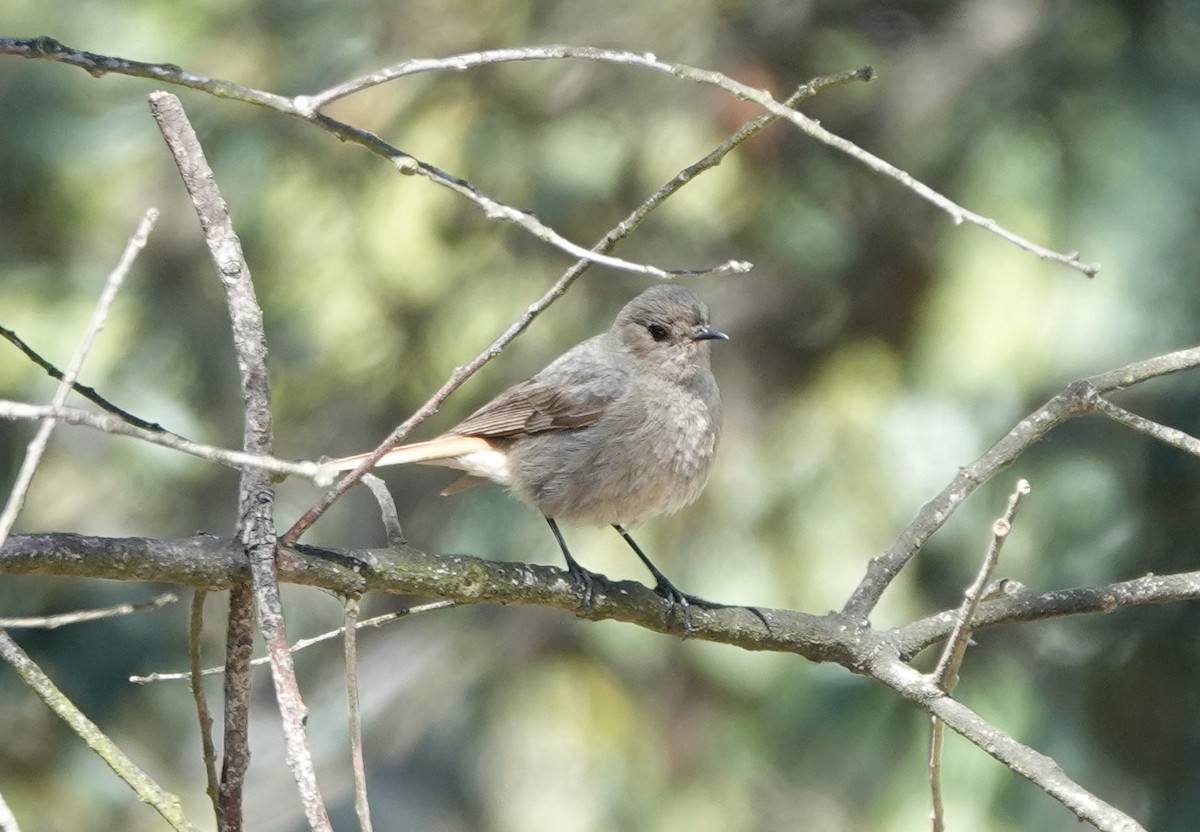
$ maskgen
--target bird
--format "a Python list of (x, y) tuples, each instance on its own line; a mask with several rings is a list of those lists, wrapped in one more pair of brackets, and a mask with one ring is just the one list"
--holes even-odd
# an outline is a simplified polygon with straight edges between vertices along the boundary
[[(534, 376), (513, 385), (440, 436), (393, 448), (375, 466), (409, 463), (432, 464), (460, 470), (465, 474), (442, 492), (451, 493), (481, 481), (497, 482), (546, 519), (573, 577), (582, 590), (584, 609), (591, 608), (594, 575), (572, 556), (557, 522), (614, 527), (656, 579), (654, 591), (669, 604), (706, 603), (675, 588), (627, 532), (630, 526), (673, 513), (696, 500), (709, 476), (722, 428), (720, 395), (710, 364), (709, 344), (729, 337), (710, 325), (708, 308), (694, 290), (668, 282), (643, 291), (622, 308), (609, 329), (574, 346)], [(334, 472), (354, 469), (370, 454), (359, 454), (325, 462)]]

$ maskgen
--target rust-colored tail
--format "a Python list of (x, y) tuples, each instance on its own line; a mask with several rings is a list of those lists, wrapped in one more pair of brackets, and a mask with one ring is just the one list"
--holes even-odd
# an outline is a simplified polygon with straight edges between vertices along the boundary
[[(493, 446), (488, 440), (481, 437), (448, 434), (429, 440), (400, 446), (389, 451), (377, 462), (375, 467), (409, 463), (440, 464), (455, 468), (461, 467), (452, 461), (464, 455), (491, 450)], [(355, 468), (371, 454), (365, 453), (328, 461), (323, 465), (330, 470), (336, 472), (351, 470)]]

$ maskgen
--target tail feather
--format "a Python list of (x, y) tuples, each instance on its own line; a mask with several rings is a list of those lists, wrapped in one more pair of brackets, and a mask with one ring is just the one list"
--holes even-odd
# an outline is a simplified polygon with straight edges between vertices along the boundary
[[(454, 468), (462, 467), (454, 462), (464, 455), (491, 450), (493, 446), (488, 440), (477, 436), (446, 435), (429, 440), (400, 446), (385, 453), (374, 467), (411, 463), (441, 464)], [(327, 469), (336, 472), (351, 470), (358, 467), (371, 453), (365, 453), (328, 461), (324, 464)]]

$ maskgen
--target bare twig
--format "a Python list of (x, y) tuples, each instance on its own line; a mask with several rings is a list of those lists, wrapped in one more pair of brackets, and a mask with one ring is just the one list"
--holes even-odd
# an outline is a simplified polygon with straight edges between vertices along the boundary
[[(936, 684), (947, 694), (952, 693), (958, 682), (958, 674), (970, 639), (972, 619), (998, 562), (1001, 549), (1011, 530), (1014, 517), (1024, 496), (1029, 493), (1030, 485), (1023, 479), (1018, 481), (1015, 490), (1009, 499), (1005, 514), (994, 522), (988, 547), (976, 578), (965, 591), (953, 628), (932, 676)], [(941, 783), (941, 765), (943, 741), (943, 731), (941, 719), (935, 715), (931, 719), (932, 726), (930, 742), (929, 771), (932, 801), (932, 825), (934, 832), (944, 832), (945, 828)]]
[[(1057, 617), (1090, 614), (1104, 614), (1133, 606), (1200, 599), (1200, 571), (1167, 575), (1147, 575), (1139, 578), (1097, 586), (1037, 592), (1022, 588), (981, 604), (973, 620), (974, 630), (1022, 622), (1042, 620)], [(945, 611), (891, 631), (891, 639), (898, 649), (902, 659), (908, 660), (927, 647), (945, 638), (953, 627), (957, 611)]]
[(189, 620), (188, 641), (188, 654), (191, 671), (191, 690), (197, 713), (202, 749), (202, 758), (206, 773), (206, 791), (211, 800), (216, 818), (222, 818), (219, 782), (216, 771), (216, 753), (212, 733), (212, 720), (203, 688), (200, 670), (202, 664), (201, 657), (201, 639), (203, 628), (203, 612), (208, 590), (198, 589), (194, 594)]
[(363, 475), (362, 481), (371, 491), (379, 506), (389, 546), (402, 546), (407, 543), (401, 527), (395, 502), (385, 483), (381, 478), (369, 473)]
[[(243, 448), (247, 453), (270, 454), (272, 449), (272, 421), (266, 361), (266, 343), (261, 310), (256, 299), (249, 269), (226, 205), (200, 145), (177, 97), (161, 92), (150, 94), (150, 108), (169, 146), (190, 195), (225, 292), (240, 376), (245, 420)], [(240, 516), (237, 533), (248, 553), (258, 621), (272, 664), (272, 677), (284, 728), (288, 762), (297, 784), (310, 828), (319, 832), (332, 828), (318, 788), (304, 724), (306, 716), (287, 645), (275, 563), (276, 538), (271, 509), (275, 494), (269, 478), (259, 471), (242, 472), (239, 493)]]
[[(76, 382), (72, 385), (72, 389), (104, 410), (117, 416), (131, 425), (149, 431), (157, 432), (165, 430), (162, 426), (142, 419), (122, 409), (99, 394), (94, 388)], [(64, 373), (26, 344), (15, 332), (0, 325), (0, 336), (11, 343), (54, 379), (62, 381)]]
[[(284, 545), (291, 545), (336, 501), (389, 450), (401, 442), (416, 427), (436, 412), (444, 401), (468, 379), (498, 354), (591, 267), (592, 261), (581, 259), (571, 266), (542, 297), (529, 306), (526, 311), (484, 350), (468, 363), (456, 369), (431, 398), (394, 430), (359, 467), (345, 476), (293, 525), (283, 537)], [(768, 113), (746, 122), (704, 157), (681, 171), (654, 192), (593, 246), (593, 251), (606, 252), (634, 231), (648, 215), (697, 176), (717, 166), (732, 150), (776, 120), (778, 116)], [(788, 101), (798, 102), (829, 86), (852, 80), (870, 81), (874, 72), (866, 66), (860, 69), (817, 78), (800, 87)]]
[(652, 53), (639, 53), (582, 46), (547, 45), (496, 49), (461, 54), (439, 59), (411, 59), (337, 85), (312, 96), (297, 100), (297, 104), (314, 112), (335, 100), (392, 80), (423, 72), (449, 70), (461, 71), (475, 66), (517, 61), (550, 60), (570, 58), (638, 66), (722, 89), (744, 100), (753, 101), (769, 112), (790, 122), (807, 135), (850, 156), (876, 172), (891, 178), (948, 214), (957, 225), (965, 222), (976, 225), (1041, 258), (1067, 265), (1090, 277), (1099, 272), (1099, 265), (1080, 262), (1078, 252), (1059, 253), (1032, 242), (1000, 226), (996, 221), (966, 209), (895, 166), (822, 127), (819, 123), (776, 100), (769, 93), (738, 82), (721, 73), (661, 60)]
[(101, 609), (84, 610), (47, 616), (0, 618), (0, 628), (16, 629), (27, 628), (55, 629), (62, 626), (143, 612), (153, 611), (178, 600), (178, 596), (170, 592), (159, 594), (148, 602), (137, 604), (121, 604)]
[(362, 740), (362, 732), (358, 685), (356, 634), (359, 609), (359, 599), (353, 595), (344, 599), (344, 657), (352, 767), (355, 787), (355, 808), (361, 832), (372, 832)]
[(300, 477), (311, 480), (320, 485), (329, 483), (329, 478), (320, 465), (314, 462), (292, 462), (268, 456), (229, 450), (191, 441), (171, 432), (147, 430), (128, 423), (122, 417), (62, 406), (28, 404), (9, 400), (0, 399), (0, 419), (14, 419), (31, 420), (54, 419), (68, 424), (85, 427), (111, 434), (127, 436), (240, 470), (258, 470), (275, 475)]
[(1029, 483), (1021, 478), (1009, 499), (1005, 513), (994, 522), (988, 548), (976, 578), (965, 591), (953, 629), (933, 674), (938, 685), (949, 694), (957, 685), (959, 671), (971, 633), (971, 624), (985, 589), (996, 566), (1003, 545), (1011, 531), (1013, 519), (1023, 499), (1030, 491)]
[(1200, 456), (1200, 440), (1181, 430), (1160, 424), (1120, 407), (1101, 396), (1097, 396), (1094, 403), (1095, 411), (1136, 432), (1141, 433), (1192, 455)]
[(944, 726), (942, 720), (933, 715), (930, 719), (931, 725), (931, 731), (928, 762), (927, 766), (929, 775), (931, 794), (931, 820), (933, 832), (945, 832), (944, 817), (944, 804), (942, 788), (941, 770), (942, 752), (944, 740)]
[(140, 768), (60, 691), (49, 678), (16, 643), (7, 632), (0, 630), (0, 657), (13, 668), (29, 688), (69, 726), (126, 783), (132, 788), (141, 801), (153, 807), (171, 827), (179, 832), (197, 832), (197, 828), (187, 820), (178, 797), (164, 790)]
[[(146, 212), (133, 235), (127, 243), (117, 264), (108, 276), (88, 326), (53, 396), (51, 406), (56, 409), (62, 407), (94, 342), (103, 327), (116, 296), (138, 254), (145, 245), (158, 216), (158, 211), (151, 207)], [(26, 454), (3, 511), (0, 511), (0, 547), (4, 543), (17, 517), (56, 422), (53, 417), (45, 417), (27, 447)]]
[[(458, 602), (451, 600), (440, 600), (355, 622), (355, 629), (370, 627), (377, 628), (387, 623), (423, 613), (457, 606)], [(146, 684), (165, 681), (180, 681), (194, 679), (197, 671), (194, 667), (191, 672), (164, 673), (155, 673), (131, 676), (129, 682), (136, 684)], [(344, 634), (346, 628), (340, 627), (313, 637), (299, 640), (289, 648), (293, 654), (297, 653), (312, 646), (338, 637)], [(223, 667), (211, 667), (198, 671), (201, 676), (219, 675), (225, 671)], [(270, 658), (266, 656), (253, 659), (249, 664), (254, 667), (269, 664)]]
[(310, 96), (284, 97), (226, 81), (189, 72), (170, 64), (152, 64), (99, 55), (65, 46), (51, 37), (37, 38), (0, 38), (0, 53), (30, 58), (47, 59), (80, 67), (97, 76), (110, 73), (150, 78), (203, 91), (215, 96), (255, 104), (310, 121), (342, 139), (356, 143), (387, 159), (403, 174), (421, 176), (434, 183), (460, 194), (476, 204), (487, 218), (509, 222), (574, 257), (588, 259), (611, 268), (663, 278), (699, 275), (741, 273), (750, 270), (751, 264), (734, 260), (710, 268), (696, 269), (667, 269), (628, 261), (593, 252), (573, 243), (528, 213), (490, 197), (468, 182), (397, 149), (369, 131), (342, 123), (317, 112)]
[(1200, 346), (1158, 356), (1074, 382), (1022, 420), (980, 458), (962, 469), (940, 493), (922, 507), (915, 518), (888, 549), (869, 563), (866, 573), (843, 608), (843, 613), (857, 619), (865, 620), (893, 579), (929, 538), (976, 489), (1009, 465), (1028, 448), (1064, 421), (1100, 410), (1098, 403), (1104, 394), (1156, 378), (1200, 366)]

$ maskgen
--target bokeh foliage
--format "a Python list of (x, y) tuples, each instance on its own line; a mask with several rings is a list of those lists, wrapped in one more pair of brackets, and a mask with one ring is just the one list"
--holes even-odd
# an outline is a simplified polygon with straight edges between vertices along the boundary
[[(693, 281), (732, 340), (715, 352), (728, 417), (718, 466), (701, 503), (638, 534), (680, 587), (714, 599), (821, 611), (840, 606), (866, 566), (932, 494), (1040, 401), (1074, 378), (1193, 343), (1200, 316), (1200, 154), (1200, 6), (1187, 0), (894, 2), (493, 2), (333, 3), (7, 0), (0, 24), (8, 35), (46, 34), (95, 52), (160, 61), (281, 93), (307, 92), (398, 60), (497, 46), (560, 42), (632, 48), (724, 72), (782, 96), (810, 76), (873, 63), (880, 79), (827, 91), (805, 111), (968, 206), (1040, 242), (1105, 264), (1094, 282), (949, 220), (902, 188), (777, 124), (659, 210), (618, 253), (669, 267), (697, 267), (741, 257), (757, 264), (750, 276)], [(377, 829), (911, 830), (926, 825), (925, 717), (845, 671), (535, 611), (479, 608), (446, 612), (361, 637), (368, 763)], [(570, 261), (428, 182), (395, 176), (381, 160), (273, 113), (180, 91), (233, 211), (268, 321), (280, 456), (310, 458), (367, 449), (540, 295)], [(144, 104), (150, 83), (9, 58), (0, 62), (0, 320), (53, 360), (66, 362), (110, 265), (147, 204), (164, 212), (83, 378), (139, 416), (227, 447), (240, 442), (240, 406), (222, 299), (190, 206)], [(555, 61), (413, 77), (339, 103), (333, 112), (589, 245), (660, 183), (703, 154), (755, 109), (720, 93), (628, 68)], [(958, 696), (1020, 739), (1056, 757), (1073, 777), (1157, 830), (1192, 830), (1200, 811), (1196, 612), (1190, 605), (989, 631), (969, 654)], [(980, 558), (989, 524), (1018, 475), (1034, 485), (1000, 572), (1039, 590), (1194, 568), (1200, 504), (1196, 461), (1095, 419), (1066, 425), (969, 501), (885, 597), (875, 624), (894, 625), (954, 603)], [(60, 427), (18, 529), (172, 536), (232, 529), (236, 475), (155, 449)], [(185, 609), (18, 637), (92, 716), (204, 818), (194, 718), (183, 686), (130, 687), (127, 675), (181, 666)], [(160, 829), (160, 825), (11, 675), (0, 671), (0, 789), (28, 829)], [(389, 471), (409, 539), (426, 549), (558, 562), (542, 521), (493, 489), (436, 499), (444, 473)], [(644, 280), (596, 269), (448, 403), (428, 431), (443, 427), (607, 321)], [(1076, 829), (1067, 810), (954, 737), (947, 745), (948, 815), (957, 829)], [(298, 659), (323, 786), (340, 827), (352, 823), (338, 648), (328, 646)], [(264, 675), (257, 704), (247, 826), (261, 831), (302, 828)], [(3, 578), (2, 614), (46, 612), (147, 597), (150, 589), (90, 582)], [(1200, 384), (1194, 376), (1160, 382), (1122, 398), (1122, 404), (1196, 434)], [(371, 499), (355, 493), (313, 529), (312, 541), (355, 546), (383, 540)], [(612, 576), (644, 578), (622, 542), (606, 530), (567, 530), (581, 561)], [(284, 598), (294, 638), (336, 626), (340, 606), (317, 592), (288, 589)], [(0, 343), (0, 396), (45, 401), (52, 383)], [(31, 427), (0, 424), (0, 470), (9, 482)], [(281, 522), (288, 522), (318, 494), (310, 485), (281, 485)], [(218, 657), (220, 600), (213, 599), (206, 651)], [(393, 608), (397, 599), (367, 598), (366, 613)]]

